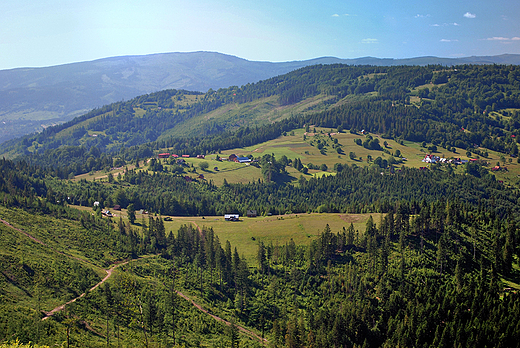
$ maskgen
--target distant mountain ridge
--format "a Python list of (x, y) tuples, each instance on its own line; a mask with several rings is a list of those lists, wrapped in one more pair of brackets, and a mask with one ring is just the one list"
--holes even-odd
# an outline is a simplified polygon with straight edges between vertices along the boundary
[(122, 100), (127, 100), (140, 95), (166, 89), (181, 89), (206, 92), (208, 90), (248, 84), (286, 73), (309, 65), (322, 64), (376, 65), (380, 66), (440, 64), (444, 65), (475, 64), (520, 64), (520, 55), (507, 54), (496, 56), (456, 58), (421, 57), (405, 59), (385, 59), (370, 57), (351, 59), (341, 59), (333, 57), (323, 57), (309, 60), (273, 63), (269, 62), (250, 61), (237, 57), (214, 52), (191, 52), (187, 53), (167, 53), (138, 56), (122, 56), (42, 68), (20, 68), (0, 71), (0, 143), (25, 134), (40, 130), (45, 126), (66, 121), (91, 109)]

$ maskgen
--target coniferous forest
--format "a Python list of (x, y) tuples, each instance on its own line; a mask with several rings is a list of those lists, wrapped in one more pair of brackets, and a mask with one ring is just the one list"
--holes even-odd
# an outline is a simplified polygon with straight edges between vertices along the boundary
[[(470, 347), (520, 347), (520, 250), (519, 189), (517, 181), (499, 181), (485, 160), (492, 151), (517, 162), (520, 121), (520, 71), (518, 66), (386, 67), (329, 65), (309, 67), (253, 84), (203, 93), (168, 90), (101, 107), (70, 122), (3, 144), (4, 157), (0, 162), (0, 347)], [(463, 150), (476, 159), (459, 168), (437, 165), (419, 168), (389, 164), (390, 156), (362, 165), (337, 163), (331, 176), (304, 176), (314, 166), (297, 158), (264, 154), (254, 164), (263, 178), (247, 183), (185, 180), (186, 168), (170, 160), (156, 158), (163, 150), (182, 155), (213, 154), (263, 143), (309, 125), (355, 134), (364, 131), (392, 141), (430, 144), (430, 152)], [(255, 240), (254, 258), (243, 256), (242, 246), (221, 239), (215, 229), (189, 221), (172, 231), (164, 223), (173, 217), (220, 217), (233, 211), (243, 217), (252, 209), (260, 216), (337, 215), (368, 216), (362, 225), (351, 223), (335, 231), (326, 221), (305, 244), (292, 240)], [(245, 111), (248, 104), (267, 100), (288, 113), (269, 121)], [(126, 168), (117, 179), (109, 174), (104, 182), (74, 176), (109, 170), (114, 167)], [(201, 123), (198, 118), (232, 109), (241, 105), (243, 114)], [(386, 149), (369, 135), (351, 146), (382, 152)], [(109, 218), (104, 210), (117, 204), (126, 214)], [(303, 172), (298, 180), (289, 180), (288, 169)], [(295, 108), (310, 99), (316, 102), (304, 110)]]

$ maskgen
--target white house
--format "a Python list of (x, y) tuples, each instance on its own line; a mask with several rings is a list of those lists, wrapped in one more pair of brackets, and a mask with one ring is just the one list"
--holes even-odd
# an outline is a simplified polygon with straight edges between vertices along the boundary
[(225, 214), (225, 216), (224, 217), (226, 221), (239, 221), (239, 214)]

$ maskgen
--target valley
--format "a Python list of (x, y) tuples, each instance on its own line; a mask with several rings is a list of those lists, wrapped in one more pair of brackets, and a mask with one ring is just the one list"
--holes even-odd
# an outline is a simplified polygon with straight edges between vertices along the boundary
[[(0, 169), (0, 342), (10, 344), (34, 342), (41, 346), (109, 347), (378, 347), (518, 346), (520, 297), (520, 187), (519, 177), (520, 95), (518, 66), (486, 65), (380, 67), (379, 66), (314, 65), (251, 84), (201, 92), (169, 89), (98, 108), (70, 121), (3, 144)], [(226, 221), (227, 214), (238, 214), (238, 221)]]

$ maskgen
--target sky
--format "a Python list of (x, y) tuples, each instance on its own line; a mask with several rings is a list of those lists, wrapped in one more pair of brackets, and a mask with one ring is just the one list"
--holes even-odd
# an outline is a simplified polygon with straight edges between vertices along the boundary
[(309, 59), (327, 56), (342, 58), (356, 58), (369, 56), (381, 58), (407, 58), (423, 56), (432, 56), (453, 58), (479, 55), (520, 54), (520, 0), (440, 0), (424, 2), (413, 0), (339, 0), (310, 1), (306, 0), (201, 0), (148, 0), (144, 1), (126, 0), (3, 0), (0, 4), (0, 70), (21, 67), (42, 67), (116, 56), (174, 52), (212, 51), (232, 55), (249, 60), (278, 62)]

